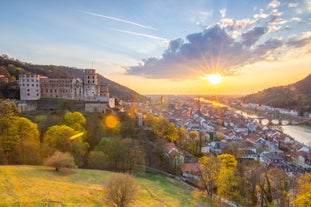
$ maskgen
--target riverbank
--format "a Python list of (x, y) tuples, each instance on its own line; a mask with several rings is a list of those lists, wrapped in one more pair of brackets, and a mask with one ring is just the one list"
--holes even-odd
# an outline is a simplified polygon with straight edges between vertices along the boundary
[(308, 146), (311, 146), (311, 127), (307, 126), (302, 126), (289, 125), (285, 126), (282, 126), (283, 132), (284, 133), (290, 136), (295, 139), (295, 140)]

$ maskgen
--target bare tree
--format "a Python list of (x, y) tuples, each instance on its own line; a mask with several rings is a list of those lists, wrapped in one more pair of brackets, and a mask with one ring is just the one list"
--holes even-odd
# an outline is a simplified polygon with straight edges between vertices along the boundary
[(137, 185), (135, 180), (131, 175), (127, 174), (122, 174), (121, 173), (114, 175), (108, 182), (106, 188), (106, 197), (108, 201), (114, 204), (118, 207), (126, 207), (136, 199), (137, 192), (138, 190)]

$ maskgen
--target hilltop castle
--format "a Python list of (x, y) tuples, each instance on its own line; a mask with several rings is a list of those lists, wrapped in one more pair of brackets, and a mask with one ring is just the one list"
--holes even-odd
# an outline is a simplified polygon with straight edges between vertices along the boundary
[(67, 79), (51, 79), (47, 77), (34, 74), (20, 74), (19, 77), (20, 99), (24, 101), (39, 100), (43, 98), (58, 98), (72, 100), (97, 103), (108, 103), (110, 107), (114, 107), (114, 99), (109, 98), (109, 91), (107, 85), (100, 85), (98, 82), (97, 74), (95, 69), (84, 69), (83, 72), (83, 79), (79, 78)]

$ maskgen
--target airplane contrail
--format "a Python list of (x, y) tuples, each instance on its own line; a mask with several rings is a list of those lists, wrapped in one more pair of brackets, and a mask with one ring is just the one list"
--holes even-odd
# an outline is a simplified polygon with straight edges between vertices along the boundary
[(153, 30), (157, 30), (155, 28), (148, 26), (144, 25), (134, 22), (126, 20), (113, 17), (109, 16), (106, 16), (104, 15), (91, 12), (79, 10), (80, 12), (90, 15), (99, 17), (108, 19), (116, 21), (123, 22), (125, 23), (134, 25), (140, 27)]
[(167, 44), (167, 43), (170, 41), (166, 39), (161, 37), (151, 35), (140, 33), (130, 31), (124, 30), (115, 29), (111, 29), (111, 30), (120, 32), (134, 35), (141, 36), (154, 39), (163, 41), (163, 42)]

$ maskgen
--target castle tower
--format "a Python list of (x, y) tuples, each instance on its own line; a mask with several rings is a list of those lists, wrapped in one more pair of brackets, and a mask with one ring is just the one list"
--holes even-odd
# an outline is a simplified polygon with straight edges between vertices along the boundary
[(84, 89), (83, 87), (84, 93), (84, 100), (87, 101), (92, 101), (96, 100), (96, 97), (99, 96), (99, 91), (97, 74), (95, 69), (86, 69), (82, 72), (84, 72), (83, 77), (83, 81)]

